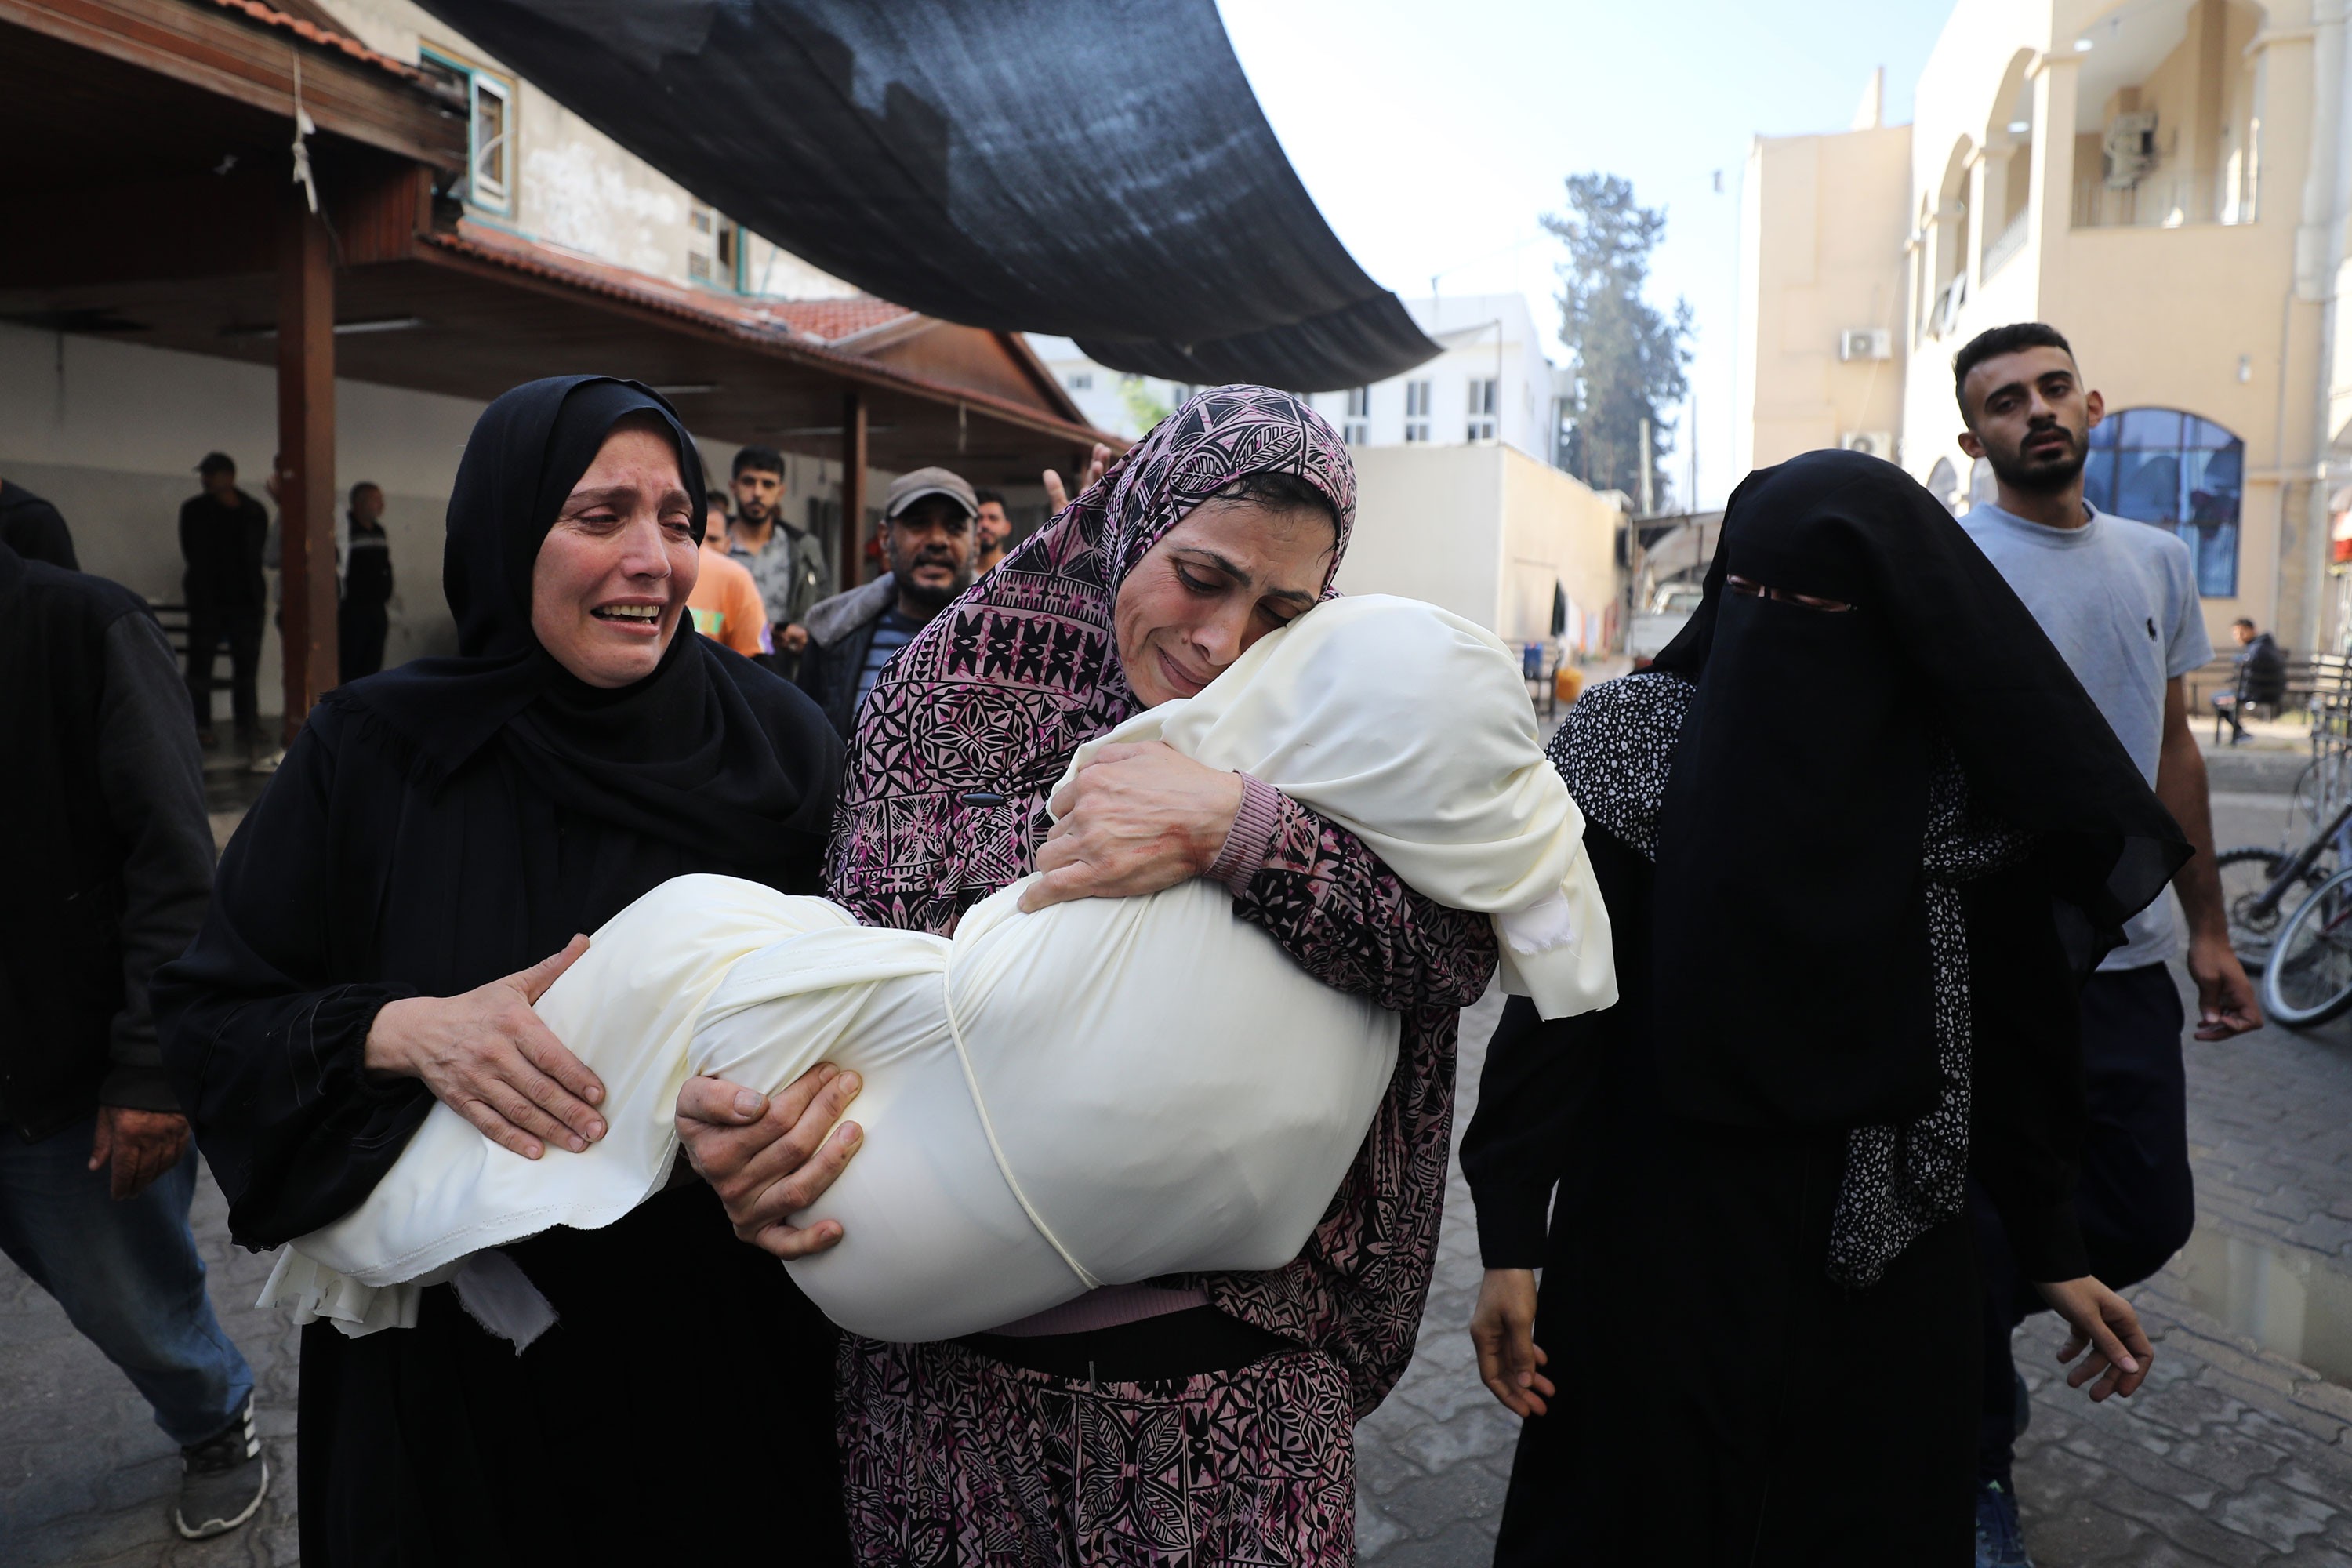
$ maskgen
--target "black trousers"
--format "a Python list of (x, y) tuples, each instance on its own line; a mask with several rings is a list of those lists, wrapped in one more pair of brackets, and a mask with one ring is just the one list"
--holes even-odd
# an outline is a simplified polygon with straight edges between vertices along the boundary
[(257, 731), (257, 679), (262, 631), (261, 610), (198, 611), (191, 608), (187, 679), (195, 723), (200, 731), (213, 729), (212, 699), (215, 658), (224, 643), (230, 657), (233, 717), (239, 731), (250, 735)]
[(344, 601), (338, 609), (339, 680), (345, 682), (381, 671), (388, 627), (388, 614), (385, 605)]
[[(2118, 1290), (2153, 1276), (2184, 1246), (2195, 1223), (2195, 1203), (2186, 1136), (2182, 1001), (2168, 966), (2158, 964), (2094, 974), (2082, 992), (2082, 1035), (2089, 1123), (2075, 1205), (2093, 1272), (2104, 1283)], [(2010, 1481), (2016, 1415), (2013, 1330), (2042, 1303), (2020, 1274), (2000, 1221), (1981, 1191), (1971, 1183), (1969, 1206), (1984, 1284), (1982, 1395), (1979, 1446), (1979, 1479)]]

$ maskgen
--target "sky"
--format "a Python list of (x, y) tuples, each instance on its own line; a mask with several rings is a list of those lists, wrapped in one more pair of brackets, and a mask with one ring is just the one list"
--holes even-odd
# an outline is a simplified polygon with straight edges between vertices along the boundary
[[(1568, 175), (1595, 170), (1628, 177), (1642, 205), (1666, 209), (1666, 237), (1654, 256), (1649, 295), (1664, 310), (1687, 298), (1696, 317), (1691, 383), (1698, 403), (1698, 495), (1703, 506), (1717, 506), (1732, 486), (1734, 363), (1738, 333), (1739, 187), (1750, 138), (1846, 130), (1874, 67), (1886, 68), (1886, 123), (1909, 120), (1913, 86), (1951, 8), (1949, 0), (1689, 0), (1637, 5), (1583, 0), (1217, 0), (1231, 39), (1271, 125), (1332, 228), (1372, 278), (1400, 295), (1460, 294), (1522, 291), (1540, 323), (1558, 321), (1553, 268), (1562, 251), (1538, 226), (1539, 215), (1562, 209)], [(1689, 447), (1680, 443), (1668, 466), (1679, 496), (1688, 473)]]

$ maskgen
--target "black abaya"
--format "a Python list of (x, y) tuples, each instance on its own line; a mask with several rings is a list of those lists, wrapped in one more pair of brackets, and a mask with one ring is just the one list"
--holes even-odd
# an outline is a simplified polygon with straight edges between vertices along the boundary
[[(1552, 752), (1588, 816), (1586, 845), (1611, 915), (1622, 1001), (1607, 1012), (1545, 1024), (1514, 1001), (1491, 1045), (1464, 1154), (1488, 1268), (1544, 1268), (1536, 1334), (1559, 1396), (1524, 1426), (1498, 1544), (1498, 1564), (1966, 1564), (1971, 1552), (1979, 1306), (1959, 1175), (1974, 1174), (1999, 1205), (2037, 1280), (2088, 1272), (2068, 1196), (2084, 1116), (2073, 985), (2187, 854), (2179, 833), (2031, 618), (1940, 508), (1889, 464), (1830, 452), (1759, 473), (1734, 497), (1701, 613), (1649, 674), (1594, 688), (1565, 723)], [(1726, 595), (1733, 574), (1782, 596)]]
[(1586, 847), (1612, 914), (1622, 996), (1614, 1009), (1545, 1024), (1526, 999), (1512, 999), (1487, 1052), (1478, 1111), (1463, 1146), (1487, 1266), (1544, 1268), (1535, 1335), (1558, 1393), (1548, 1414), (1523, 1423), (1497, 1542), (1497, 1568), (1642, 1563), (1662, 1568), (1964, 1563), (1969, 1559), (1978, 1344), (1973, 1250), (1959, 1221), (1923, 1233), (1867, 1290), (1839, 1288), (1822, 1267), (1845, 1151), (1836, 1132), (1728, 1127), (1668, 1112), (1647, 1038), (1650, 863), (1603, 830), (1588, 825)]
[[(559, 502), (616, 417), (659, 401), (614, 383), (574, 381), (522, 387), (492, 405), (469, 447), (450, 514), (450, 585), (467, 636), (460, 654), (340, 689), (321, 703), (227, 850), (203, 934), (156, 985), (167, 1063), (246, 1246), (273, 1247), (348, 1213), (389, 1169), (433, 1102), (421, 1083), (363, 1074), (362, 1046), (379, 1008), (396, 997), (456, 995), (538, 962), (671, 876), (716, 871), (813, 893), (839, 765), (839, 744), (816, 708), (782, 682), (688, 631), (677, 635), (658, 673), (617, 692), (593, 692), (565, 677), (528, 637), (528, 563)], [(602, 1231), (555, 1230), (506, 1249), (556, 1310), (558, 1323), (522, 1352), (478, 1327), (443, 1289), (425, 1289), (417, 1326), (348, 1340), (323, 1320), (305, 1330), (299, 1414), (302, 1559), (309, 1564), (649, 1560), (656, 1549), (715, 1561), (832, 1562), (846, 1559), (832, 1422), (833, 1334), (774, 1260), (736, 1240), (714, 1194), (689, 1180)], [(484, 557), (502, 554), (523, 569), (502, 615), (483, 610)], [(494, 450), (522, 489), (482, 482)], [(698, 466), (677, 431), (689, 496), (700, 494)]]

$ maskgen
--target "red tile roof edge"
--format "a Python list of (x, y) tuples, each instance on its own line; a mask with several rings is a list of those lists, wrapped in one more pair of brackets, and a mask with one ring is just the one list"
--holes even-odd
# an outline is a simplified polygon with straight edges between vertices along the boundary
[(840, 342), (887, 324), (918, 315), (912, 309), (875, 296), (862, 294), (847, 297), (770, 301), (770, 307), (798, 329), (827, 342)]
[(431, 86), (433, 80), (415, 67), (372, 49), (349, 36), (331, 31), (255, 0), (198, 0), (221, 10), (232, 12), (273, 30), (289, 32), (318, 47), (337, 51), (359, 62), (387, 72), (421, 86)]

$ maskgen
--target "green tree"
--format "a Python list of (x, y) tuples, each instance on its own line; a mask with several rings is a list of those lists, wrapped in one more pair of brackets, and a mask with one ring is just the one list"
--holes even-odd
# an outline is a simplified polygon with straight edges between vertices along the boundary
[(1166, 402), (1153, 395), (1146, 386), (1145, 378), (1139, 374), (1126, 374), (1120, 377), (1120, 393), (1126, 413), (1134, 426), (1138, 437), (1148, 433), (1174, 411)]
[(1671, 320), (1643, 299), (1651, 254), (1664, 234), (1664, 213), (1637, 205), (1631, 183), (1622, 177), (1593, 173), (1567, 179), (1568, 211), (1541, 218), (1544, 228), (1565, 244), (1569, 256), (1559, 266), (1562, 342), (1570, 351), (1575, 386), (1566, 412), (1574, 424), (1568, 439), (1568, 468), (1597, 489), (1619, 489), (1640, 498), (1641, 424), (1648, 419), (1652, 430), (1653, 497), (1662, 510), (1669, 492), (1665, 461), (1673, 442), (1660, 412), (1682, 402), (1688, 393), (1685, 371), (1691, 360), (1692, 311), (1686, 300), (1678, 300)]

